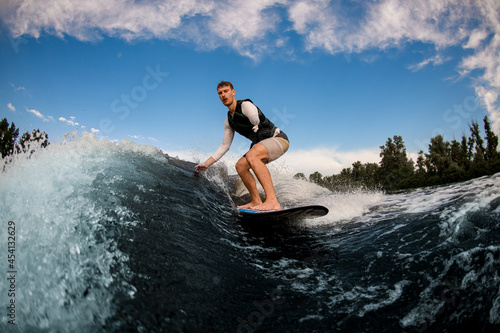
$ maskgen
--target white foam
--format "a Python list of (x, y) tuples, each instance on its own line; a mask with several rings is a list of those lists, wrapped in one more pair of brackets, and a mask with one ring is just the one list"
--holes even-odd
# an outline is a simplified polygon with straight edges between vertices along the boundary
[[(113, 193), (94, 193), (93, 189), (99, 178), (108, 185), (121, 180), (109, 174), (103, 177), (107, 170), (114, 167), (124, 169), (131, 166), (116, 158), (126, 153), (139, 153), (160, 159), (162, 154), (152, 147), (140, 146), (126, 140), (117, 145), (109, 141), (96, 139), (92, 134), (84, 133), (80, 139), (74, 134), (62, 144), (54, 144), (35, 152), (29, 159), (27, 154), (16, 155), (0, 175), (0, 221), (14, 221), (16, 225), (16, 258), (15, 267), (19, 274), (16, 301), (19, 305), (16, 314), (20, 328), (29, 327), (67, 331), (92, 330), (93, 325), (99, 328), (114, 311), (111, 305), (113, 296), (109, 289), (115, 278), (110, 268), (123, 266), (129, 258), (117, 249), (115, 240), (106, 238), (103, 224), (110, 219), (110, 211), (123, 224), (134, 223), (131, 212), (126, 208), (112, 201)], [(1, 228), (0, 236), (2, 240), (6, 239), (7, 228)], [(7, 295), (3, 282), (0, 286), (0, 295)], [(1, 252), (6, 254), (5, 242), (1, 241)]]
[[(448, 241), (455, 241), (465, 229), (469, 228), (469, 216), (480, 211), (488, 210), (493, 202), (500, 198), (500, 174), (497, 174), (492, 177), (485, 177), (474, 180), (463, 185), (462, 191), (467, 192), (467, 197), (461, 205), (453, 205), (444, 210), (440, 216), (442, 222), (440, 223), (441, 231), (441, 236), (447, 238)], [(498, 208), (490, 213), (498, 215)]]

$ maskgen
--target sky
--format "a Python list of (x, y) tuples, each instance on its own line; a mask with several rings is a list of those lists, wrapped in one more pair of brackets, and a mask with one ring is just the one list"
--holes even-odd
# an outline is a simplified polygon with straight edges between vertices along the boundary
[[(380, 147), (396, 134), (402, 136), (409, 154), (414, 158), (420, 150), (427, 152), (430, 138), (440, 134), (448, 141), (470, 135), (469, 124), (476, 120), (481, 126), (484, 116), (488, 116), (496, 133), (500, 131), (500, 0), (373, 0), (369, 1), (209, 0), (50, 0), (0, 0), (0, 117), (15, 123), (22, 133), (38, 129), (46, 132), (53, 143), (61, 143), (65, 133), (74, 131), (95, 133), (98, 138), (119, 142), (124, 139), (157, 147), (170, 155), (196, 162), (205, 161), (221, 144), (227, 108), (218, 99), (216, 87), (221, 80), (232, 81), (238, 99), (250, 98), (290, 139), (290, 149), (279, 161), (293, 172), (335, 174), (355, 162), (379, 162)], [(228, 156), (241, 156), (249, 147), (249, 141), (236, 135)]]

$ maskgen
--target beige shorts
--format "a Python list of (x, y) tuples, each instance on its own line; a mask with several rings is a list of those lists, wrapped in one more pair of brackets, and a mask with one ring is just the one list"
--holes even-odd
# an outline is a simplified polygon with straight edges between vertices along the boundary
[(268, 153), (268, 157), (269, 157), (268, 163), (273, 161), (277, 159), (283, 155), (288, 149), (289, 147), (289, 141), (284, 138), (280, 137), (272, 137), (259, 142), (261, 144), (265, 147)]

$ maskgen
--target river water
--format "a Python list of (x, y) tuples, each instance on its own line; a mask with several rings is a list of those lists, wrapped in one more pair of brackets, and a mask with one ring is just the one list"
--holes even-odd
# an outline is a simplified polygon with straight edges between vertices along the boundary
[[(156, 148), (125, 141), (117, 144), (86, 135), (37, 151), (29, 158), (21, 154), (5, 165), (0, 177), (0, 270), (4, 276), (0, 285), (0, 331), (11, 332), (458, 332), (500, 332), (500, 174), (453, 185), (422, 189), (396, 194), (357, 191), (334, 193), (306, 181), (293, 179), (288, 173), (270, 165), (278, 197), (285, 208), (299, 204), (321, 204), (330, 209), (328, 216), (289, 223), (243, 223), (236, 213), (235, 204), (243, 200), (241, 185), (221, 162), (201, 177), (193, 174), (194, 163), (169, 157)], [(13, 245), (7, 241), (13, 234), (8, 222), (15, 227)], [(9, 254), (16, 256), (9, 262)]]

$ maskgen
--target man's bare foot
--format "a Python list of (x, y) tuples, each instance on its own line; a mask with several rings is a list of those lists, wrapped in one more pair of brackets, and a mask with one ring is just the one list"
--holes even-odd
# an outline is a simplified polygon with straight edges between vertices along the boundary
[(251, 209), (255, 210), (268, 211), (277, 211), (281, 210), (281, 206), (278, 201), (274, 202), (269, 202), (265, 201), (265, 202), (259, 205), (251, 207)]
[(258, 205), (262, 204), (262, 202), (258, 202), (256, 203), (252, 202), (244, 205), (238, 206), (236, 207), (239, 209), (253, 209), (254, 206), (258, 206)]

